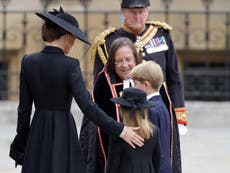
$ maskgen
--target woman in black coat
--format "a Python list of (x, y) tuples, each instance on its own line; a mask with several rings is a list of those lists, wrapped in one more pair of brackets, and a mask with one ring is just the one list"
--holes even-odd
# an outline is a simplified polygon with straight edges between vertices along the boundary
[[(61, 9), (53, 12), (35, 13), (45, 21), (42, 27), (42, 39), (50, 44), (44, 47), (42, 51), (29, 55), (25, 55), (22, 60), (20, 76), (20, 94), (18, 110), (17, 134), (11, 146), (10, 155), (17, 163), (22, 165), (22, 173), (86, 173), (86, 167), (82, 156), (79, 144), (77, 132), (74, 120), (70, 110), (73, 96), (82, 112), (91, 120), (107, 131), (110, 135), (123, 137), (122, 138), (134, 147), (134, 144), (143, 145), (142, 140), (133, 130), (138, 128), (125, 127), (123, 124), (118, 123), (108, 116), (92, 101), (89, 93), (86, 88), (82, 75), (78, 59), (66, 56), (73, 45), (76, 37), (85, 43), (89, 43), (83, 32), (79, 28), (77, 20), (72, 16), (65, 12)], [(32, 121), (30, 122), (32, 104), (34, 103), (35, 111)]]

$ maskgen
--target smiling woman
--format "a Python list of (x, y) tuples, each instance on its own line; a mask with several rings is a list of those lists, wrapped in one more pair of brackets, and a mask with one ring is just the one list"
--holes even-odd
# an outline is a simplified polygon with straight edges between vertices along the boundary
[[(115, 47), (111, 47), (111, 52), (114, 51), (115, 52), (115, 56), (112, 55), (112, 53), (111, 54), (111, 58), (113, 58), (115, 60), (114, 65), (115, 68), (114, 69), (116, 73), (121, 80), (125, 80), (125, 79), (129, 78), (129, 74), (132, 69), (136, 64), (136, 63), (132, 48), (128, 45), (125, 45), (125, 42), (123, 46), (115, 45), (121, 40), (116, 40), (113, 46)], [(124, 42), (124, 39), (123, 40)], [(116, 47), (117, 46), (119, 47)]]

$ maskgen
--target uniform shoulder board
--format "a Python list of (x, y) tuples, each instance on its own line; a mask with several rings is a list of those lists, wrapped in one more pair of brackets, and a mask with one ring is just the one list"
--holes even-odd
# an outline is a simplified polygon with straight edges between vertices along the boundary
[(151, 24), (162, 28), (166, 30), (172, 30), (173, 29), (170, 25), (165, 22), (157, 21), (147, 21), (147, 24)]
[(96, 53), (98, 50), (98, 53), (101, 59), (104, 64), (106, 63), (106, 59), (107, 59), (106, 57), (108, 53), (107, 52), (107, 51), (106, 49), (104, 53), (101, 47), (102, 46), (106, 47), (105, 44), (105, 37), (112, 33), (116, 31), (116, 27), (111, 27), (109, 28), (98, 35), (95, 39), (91, 48), (91, 55), (90, 55), (92, 60), (96, 59), (95, 58)]
[(95, 39), (93, 44), (104, 44), (105, 42), (105, 37), (114, 32), (115, 32), (116, 28), (117, 27), (111, 27), (107, 29), (98, 35)]

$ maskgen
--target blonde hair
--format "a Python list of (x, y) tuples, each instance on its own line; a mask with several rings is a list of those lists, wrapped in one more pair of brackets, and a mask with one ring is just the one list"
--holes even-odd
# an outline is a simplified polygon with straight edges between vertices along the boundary
[(145, 139), (149, 139), (153, 132), (153, 124), (149, 121), (148, 110), (149, 109), (145, 109), (144, 112), (144, 117), (143, 119), (142, 113), (140, 109), (137, 109), (133, 114), (132, 119), (130, 116), (131, 108), (128, 108), (121, 105), (121, 112), (123, 120), (123, 123), (128, 126), (139, 127), (140, 127), (138, 131), (137, 130), (138, 135)]
[(163, 83), (164, 78), (163, 77), (163, 73), (161, 68), (160, 65), (153, 61), (146, 61), (140, 64), (139, 64), (133, 68), (130, 75), (133, 80), (136, 80), (141, 82), (148, 81), (151, 85), (151, 86), (154, 90), (159, 91)]

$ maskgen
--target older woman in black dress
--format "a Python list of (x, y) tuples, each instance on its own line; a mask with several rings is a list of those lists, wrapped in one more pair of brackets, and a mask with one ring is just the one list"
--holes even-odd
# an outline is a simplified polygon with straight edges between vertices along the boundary
[[(124, 128), (124, 125), (115, 121), (104, 113), (91, 99), (90, 95), (86, 88), (82, 75), (79, 62), (77, 59), (67, 56), (70, 49), (73, 45), (76, 37), (85, 43), (89, 43), (83, 32), (79, 28), (77, 20), (72, 16), (64, 11), (61, 7), (60, 10), (55, 10), (52, 12), (35, 13), (45, 21), (42, 27), (42, 37), (44, 41), (50, 43), (39, 52), (24, 56), (22, 60), (20, 76), (20, 97), (18, 110), (17, 134), (11, 146), (10, 155), (17, 163), (22, 165), (22, 173), (86, 173), (86, 168), (83, 157), (81, 153), (77, 132), (73, 117), (70, 111), (73, 97), (83, 113), (91, 120), (107, 131), (111, 135), (121, 137), (131, 145), (142, 145), (142, 139), (135, 133), (131, 127)], [(30, 122), (32, 103), (35, 107), (35, 111), (31, 124)]]

